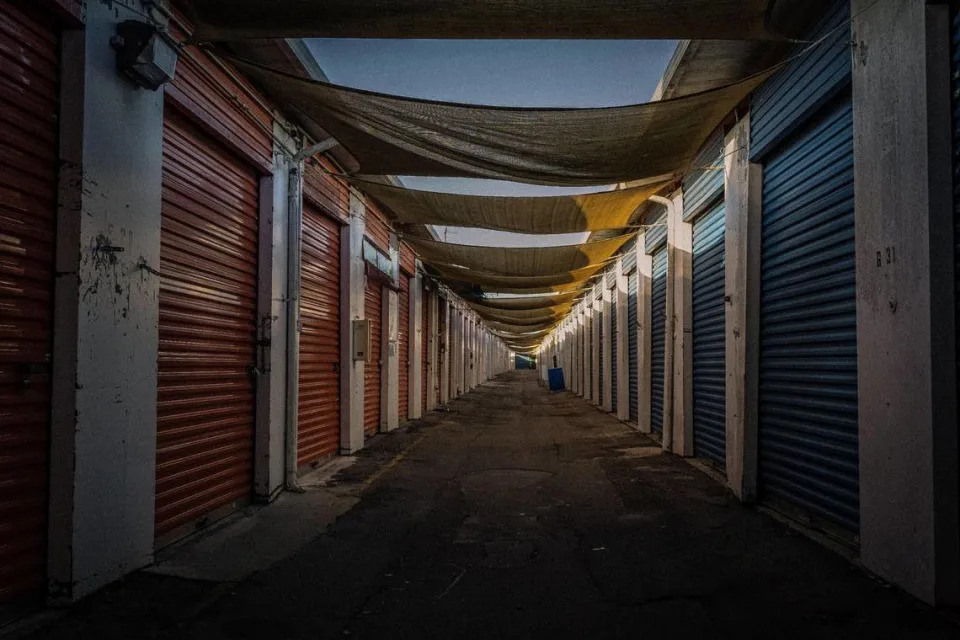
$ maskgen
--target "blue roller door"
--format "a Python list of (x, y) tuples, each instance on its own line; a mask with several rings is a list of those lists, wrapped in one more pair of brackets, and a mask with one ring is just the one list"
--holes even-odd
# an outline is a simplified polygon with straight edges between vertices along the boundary
[(759, 487), (762, 500), (781, 500), (854, 531), (858, 529), (858, 441), (852, 120), (851, 99), (847, 96), (834, 102), (774, 152), (765, 162), (763, 186), (760, 366)]
[(725, 345), (724, 260), (724, 204), (722, 199), (693, 223), (693, 278), (692, 287), (693, 319), (693, 419), (695, 455), (709, 460), (721, 466), (725, 465)]
[(652, 254), (651, 326), (651, 428), (656, 433), (663, 433), (664, 396), (665, 344), (666, 336), (667, 261), (667, 247), (663, 245)]
[(639, 418), (639, 399), (638, 342), (637, 329), (638, 319), (638, 274), (635, 268), (628, 276), (628, 321), (626, 329), (628, 333), (628, 342), (629, 401), (629, 420), (633, 423), (637, 423)]
[(612, 379), (610, 380), (612, 401), (612, 411), (617, 412), (617, 395), (618, 367), (617, 363), (618, 355), (618, 337), (619, 335), (617, 321), (617, 289), (612, 290), (610, 313), (611, 313), (611, 375)]

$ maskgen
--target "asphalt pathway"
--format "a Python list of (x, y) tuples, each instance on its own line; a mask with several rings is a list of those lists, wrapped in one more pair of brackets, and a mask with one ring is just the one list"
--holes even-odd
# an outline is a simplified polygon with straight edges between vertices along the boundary
[(848, 561), (765, 514), (737, 504), (718, 483), (680, 458), (663, 454), (657, 444), (569, 393), (550, 394), (538, 384), (535, 371), (506, 373), (403, 430), (376, 439), (356, 464), (336, 476), (335, 483), (355, 488), (360, 500), (324, 531), (291, 556), (238, 583), (210, 583), (141, 575), (91, 598), (35, 637), (270, 638), (666, 638), (959, 638), (960, 628), (908, 597), (870, 577)]

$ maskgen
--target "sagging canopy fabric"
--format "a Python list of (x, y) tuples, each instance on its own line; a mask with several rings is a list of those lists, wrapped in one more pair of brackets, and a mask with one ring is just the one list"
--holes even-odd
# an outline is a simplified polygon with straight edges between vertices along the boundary
[(403, 188), (352, 177), (352, 182), (365, 193), (377, 199), (394, 213), (398, 222), (412, 224), (427, 224), (477, 228), (533, 234), (554, 234), (617, 229), (625, 227), (634, 211), (652, 195), (661, 189), (666, 183), (588, 194), (538, 197), (483, 196), (433, 192)]
[(476, 271), (467, 268), (431, 265), (445, 280), (478, 286), (487, 292), (508, 293), (541, 293), (573, 291), (606, 266), (603, 263), (570, 272), (564, 272), (554, 275), (532, 276), (507, 276)]
[(480, 314), (481, 318), (493, 322), (497, 322), (517, 327), (528, 327), (540, 324), (550, 323), (558, 321), (564, 316), (561, 314), (556, 315), (552, 314), (526, 318), (520, 317), (503, 316), (492, 314)]
[(590, 186), (642, 180), (657, 182), (686, 169), (699, 148), (732, 109), (776, 70), (772, 69), (727, 86), (667, 100), (610, 108), (557, 108), (549, 109), (494, 107), (421, 100), (347, 88), (289, 74), (246, 61), (234, 59), (241, 71), (290, 109), (319, 125), (351, 152), (358, 162), (360, 174), (477, 177), (563, 186)]
[(469, 301), (473, 305), (490, 309), (511, 310), (529, 310), (549, 308), (566, 305), (568, 309), (577, 295), (572, 293), (554, 295), (508, 298), (483, 298)]
[(535, 339), (540, 331), (545, 333), (556, 325), (556, 321), (552, 321), (535, 325), (523, 326), (518, 326), (489, 320), (484, 322), (488, 328), (499, 332), (512, 339)]
[(343, 38), (502, 39), (698, 39), (777, 40), (799, 36), (791, 24), (778, 18), (784, 10), (780, 7), (798, 4), (799, 0), (550, 0), (270, 0), (189, 0), (188, 11), (197, 24), (197, 40), (330, 37)]
[(527, 321), (536, 319), (540, 320), (550, 318), (558, 318), (562, 317), (568, 313), (571, 307), (569, 304), (546, 308), (525, 310), (515, 310), (493, 309), (470, 302), (467, 302), (481, 317), (502, 320), (508, 320)]
[(515, 278), (549, 276), (573, 273), (588, 267), (600, 266), (635, 234), (622, 234), (613, 238), (573, 245), (537, 247), (495, 247), (449, 243), (413, 237), (404, 237), (405, 241), (431, 266), (456, 267), (473, 270), (486, 274), (507, 276)]

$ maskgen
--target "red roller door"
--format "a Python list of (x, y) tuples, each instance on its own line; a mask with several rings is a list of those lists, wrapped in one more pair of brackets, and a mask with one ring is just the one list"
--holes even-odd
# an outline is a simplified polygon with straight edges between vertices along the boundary
[(410, 282), (406, 274), (400, 273), (400, 290), (398, 298), (399, 314), (398, 366), (399, 370), (399, 417), (401, 421), (408, 418), (408, 398), (409, 380), (408, 376), (409, 356), (409, 304)]
[(50, 385), (48, 371), (50, 360), (58, 147), (57, 143), (59, 35), (56, 25), (23, 3), (0, 3), (0, 603), (41, 596), (45, 579)]
[(367, 435), (374, 435), (378, 430), (380, 419), (381, 362), (382, 293), (382, 285), (379, 279), (368, 275), (365, 292), (365, 317), (371, 322), (371, 341), (369, 354), (369, 359), (366, 363), (364, 371), (364, 430)]
[(165, 116), (163, 178), (159, 347), (158, 433), (155, 531), (158, 536), (171, 534), (192, 523), (203, 524), (210, 515), (223, 513), (247, 500), (251, 494), (254, 423), (254, 385), (258, 226), (258, 177), (254, 169), (168, 106)]
[(339, 373), (340, 351), (339, 331), (340, 317), (340, 230), (338, 224), (326, 216), (314, 205), (304, 201), (303, 211), (300, 315), (301, 329), (300, 333), (297, 465), (306, 465), (337, 451), (339, 447), (340, 420)]

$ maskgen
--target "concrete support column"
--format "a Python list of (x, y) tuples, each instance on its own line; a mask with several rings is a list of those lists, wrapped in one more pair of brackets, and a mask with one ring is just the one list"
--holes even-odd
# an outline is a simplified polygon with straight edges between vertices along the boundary
[(629, 326), (628, 305), (627, 275), (623, 272), (623, 262), (621, 258), (616, 263), (616, 286), (613, 293), (617, 301), (617, 381), (616, 379), (618, 401), (617, 406), (617, 418), (624, 421), (629, 420), (629, 332), (636, 329)]
[(597, 406), (601, 405), (600, 356), (601, 351), (600, 314), (602, 302), (602, 286), (598, 285), (591, 296), (591, 301), (589, 309), (591, 344), (590, 342), (591, 362), (591, 401)]
[(637, 301), (637, 326), (631, 329), (637, 332), (637, 359), (638, 383), (636, 392), (638, 393), (638, 430), (643, 433), (652, 433), (651, 414), (651, 366), (652, 338), (651, 334), (652, 318), (651, 293), (652, 285), (652, 258), (645, 250), (645, 232), (638, 234), (636, 264), (638, 284)]
[(362, 252), (365, 227), (365, 204), (351, 192), (350, 199), (350, 225), (341, 229), (341, 427), (340, 454), (353, 454), (364, 446), (364, 380), (365, 362), (353, 359), (353, 321), (365, 319), (364, 291), (365, 281), (364, 261)]
[(408, 384), (408, 417), (413, 420), (422, 417), (424, 409), (421, 399), (422, 377), (424, 373), (422, 369), (422, 361), (421, 357), (423, 340), (425, 339), (422, 323), (422, 307), (424, 303), (422, 292), (422, 274), (418, 260), (415, 275), (410, 282), (409, 302), (410, 302), (409, 314), (410, 334), (408, 356), (409, 377)]
[(51, 375), (53, 404), (51, 408), (48, 573), (49, 596), (52, 603), (69, 603), (152, 561), (157, 417), (157, 382), (163, 111), (163, 93), (140, 90), (117, 73), (115, 53), (107, 46), (119, 20), (139, 19), (146, 10), (138, 1), (119, 5), (92, 3), (86, 8), (86, 28), (65, 31), (62, 44), (59, 187)]
[(381, 413), (380, 432), (388, 432), (394, 430), (399, 424), (399, 306), (398, 292), (394, 288), (387, 286), (383, 286), (382, 293), (384, 303), (382, 308), (381, 343), (382, 359), (383, 365), (381, 369), (381, 405), (384, 409)]
[(665, 395), (667, 388), (671, 390), (665, 401), (665, 407), (670, 406), (670, 419), (665, 415), (665, 429), (672, 428), (670, 447), (672, 452), (682, 456), (693, 456), (693, 411), (692, 406), (693, 364), (692, 269), (692, 224), (683, 221), (682, 193), (673, 195), (673, 204), (668, 220), (668, 268), (667, 319), (668, 325), (667, 340), (672, 342), (672, 347), (668, 347), (667, 352), (670, 362), (665, 368), (665, 374), (673, 378), (669, 386), (665, 385)]
[(439, 344), (440, 349), (439, 358), (439, 373), (440, 377), (439, 386), (439, 402), (442, 406), (449, 401), (450, 359), (450, 299), (448, 298), (443, 301), (441, 312), (443, 329), (440, 335)]
[(855, 227), (858, 340), (858, 384), (861, 560), (866, 567), (930, 604), (960, 604), (960, 533), (958, 529), (958, 454), (954, 250), (952, 186), (950, 17), (947, 3), (933, 5), (921, 0), (894, 0), (882, 3), (852, 0), (855, 184)]
[(761, 212), (762, 200), (762, 166), (749, 163), (749, 117), (744, 117), (728, 133), (725, 140), (725, 283), (726, 299), (725, 314), (726, 466), (728, 486), (741, 501), (750, 502), (755, 501), (757, 485), (759, 333)]
[(428, 332), (428, 346), (427, 377), (426, 410), (430, 411), (436, 409), (438, 397), (437, 391), (438, 373), (439, 336), (438, 327), (439, 297), (435, 288), (428, 292), (427, 300)]
[(613, 410), (613, 399), (612, 390), (617, 381), (613, 379), (613, 353), (612, 346), (613, 342), (612, 329), (612, 296), (615, 292), (615, 288), (608, 288), (604, 279), (601, 304), (603, 312), (602, 334), (603, 338), (601, 347), (603, 367), (602, 376), (604, 383), (601, 396), (601, 406), (604, 411), (609, 412)]

